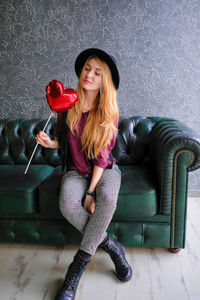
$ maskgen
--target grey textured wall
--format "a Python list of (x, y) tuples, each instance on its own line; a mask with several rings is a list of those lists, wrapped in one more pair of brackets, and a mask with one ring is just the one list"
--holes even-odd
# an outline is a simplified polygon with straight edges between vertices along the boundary
[[(0, 117), (8, 118), (19, 117), (37, 117), (48, 118), (49, 110), (45, 97), (45, 87), (52, 78), (62, 81), (66, 87), (76, 87), (76, 78), (74, 70), (74, 61), (78, 53), (82, 50), (89, 47), (98, 47), (110, 52), (117, 59), (121, 78), (121, 82), (118, 97), (121, 116), (143, 115), (150, 116), (165, 116), (178, 119), (198, 131), (200, 127), (199, 109), (200, 71), (200, 0), (194, 0), (64, 0), (0, 0), (0, 84)], [(190, 174), (190, 189), (200, 189), (199, 170)]]

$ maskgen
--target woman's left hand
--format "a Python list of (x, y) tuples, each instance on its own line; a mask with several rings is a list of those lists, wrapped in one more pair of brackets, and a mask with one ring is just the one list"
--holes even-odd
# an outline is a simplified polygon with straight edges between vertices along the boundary
[(84, 203), (84, 209), (90, 213), (91, 214), (93, 214), (95, 209), (95, 202), (93, 197), (89, 195), (86, 195)]

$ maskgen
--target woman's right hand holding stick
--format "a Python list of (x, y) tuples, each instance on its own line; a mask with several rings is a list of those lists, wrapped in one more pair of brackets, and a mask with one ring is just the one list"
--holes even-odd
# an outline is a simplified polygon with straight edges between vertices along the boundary
[(37, 134), (36, 138), (36, 142), (42, 146), (46, 148), (50, 148), (55, 149), (59, 148), (58, 141), (59, 140), (52, 140), (45, 132), (41, 131)]

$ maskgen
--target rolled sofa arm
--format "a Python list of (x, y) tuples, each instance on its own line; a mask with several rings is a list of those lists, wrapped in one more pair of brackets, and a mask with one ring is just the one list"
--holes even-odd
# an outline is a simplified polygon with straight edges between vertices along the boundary
[(147, 117), (135, 116), (127, 119), (122, 119), (119, 125), (119, 131), (115, 146), (113, 150), (113, 154), (119, 165), (143, 164), (151, 168), (153, 177), (156, 177), (156, 183), (158, 206), (158, 214), (168, 216), (168, 228), (170, 231), (170, 248), (185, 248), (187, 203), (188, 172), (200, 168), (200, 135), (179, 121), (168, 118), (158, 117)]
[(156, 169), (157, 177), (159, 183), (161, 204), (159, 209), (161, 214), (168, 215), (172, 215), (175, 203), (175, 198), (185, 198), (187, 195), (188, 172), (196, 169), (200, 167), (200, 136), (194, 131), (179, 121), (170, 119), (161, 119), (154, 126), (151, 133), (151, 142), (149, 154), (150, 154), (150, 159)]

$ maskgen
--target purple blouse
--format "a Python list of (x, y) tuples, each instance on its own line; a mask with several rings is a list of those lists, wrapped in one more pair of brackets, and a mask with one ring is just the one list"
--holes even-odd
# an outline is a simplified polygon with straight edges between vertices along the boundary
[[(71, 131), (69, 131), (68, 138), (70, 152), (70, 156), (68, 168), (69, 171), (73, 170), (77, 170), (80, 175), (83, 176), (89, 175), (91, 174), (93, 169), (93, 165), (96, 165), (104, 169), (112, 164), (112, 163), (109, 159), (109, 155), (113, 148), (115, 144), (116, 139), (116, 135), (113, 137), (110, 143), (107, 147), (102, 149), (96, 159), (90, 160), (87, 157), (84, 151), (82, 151), (81, 137), (84, 127), (86, 121), (89, 114), (89, 112), (85, 112), (87, 113), (82, 113), (82, 115), (78, 125), (78, 133), (77, 133), (73, 135)], [(60, 117), (58, 113), (57, 130), (57, 136), (58, 138), (61, 133), (60, 126)], [(116, 160), (114, 159), (113, 163), (116, 163)]]

